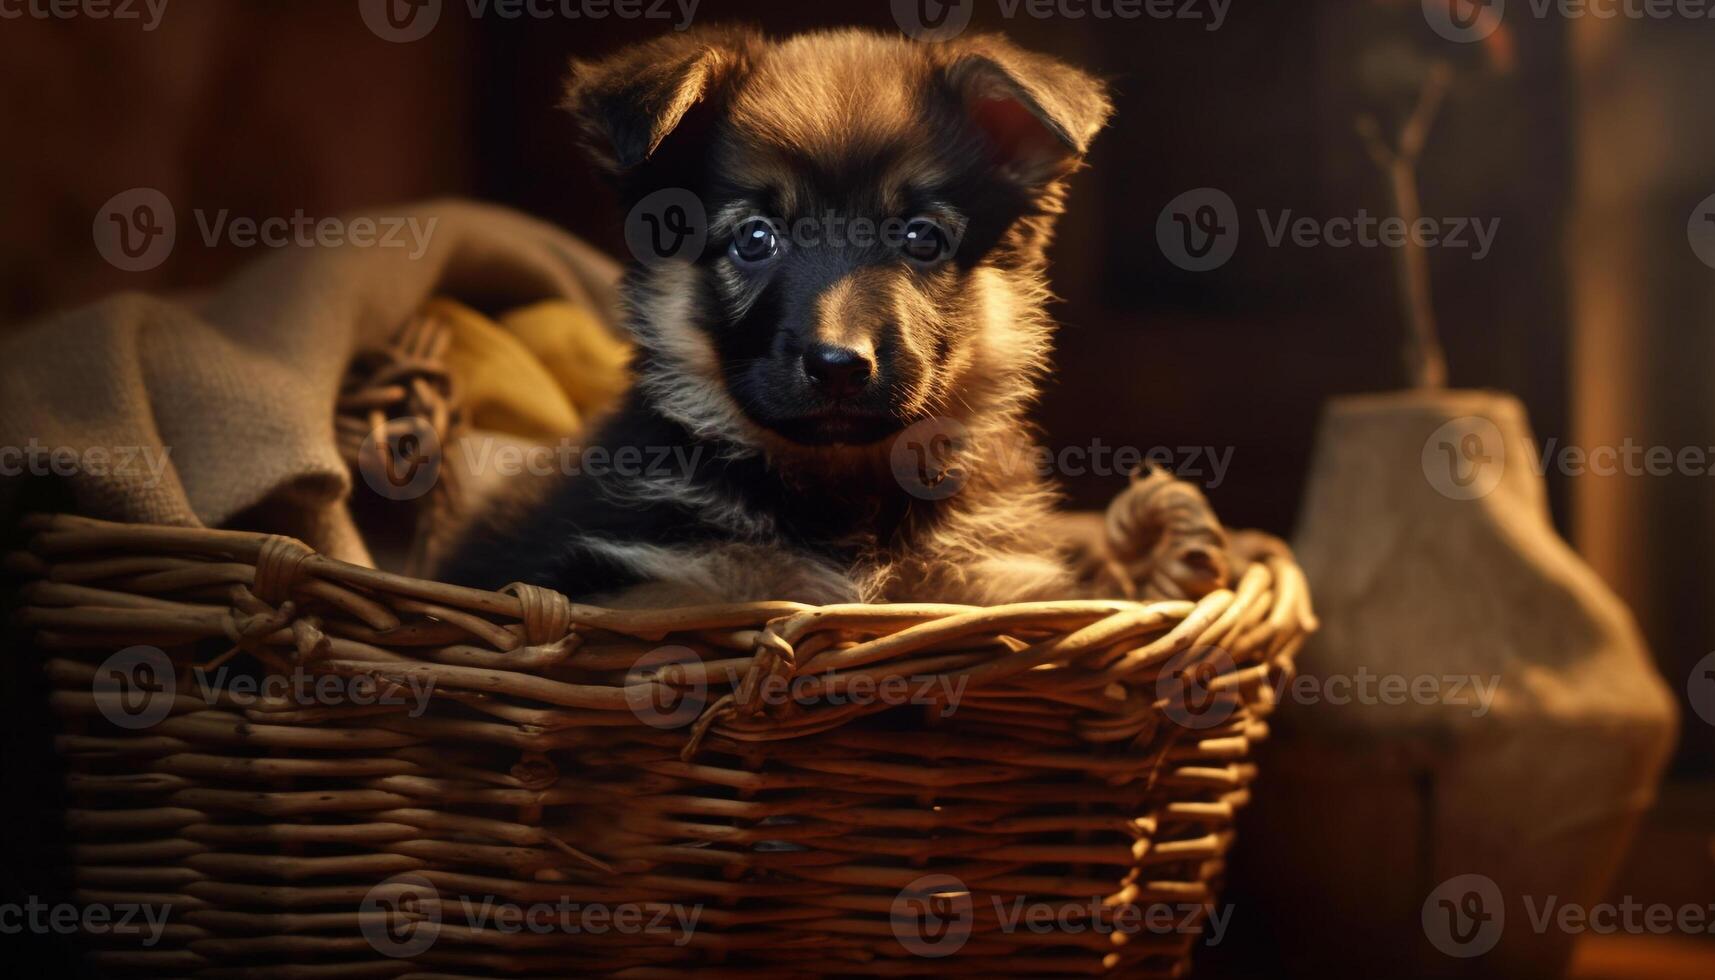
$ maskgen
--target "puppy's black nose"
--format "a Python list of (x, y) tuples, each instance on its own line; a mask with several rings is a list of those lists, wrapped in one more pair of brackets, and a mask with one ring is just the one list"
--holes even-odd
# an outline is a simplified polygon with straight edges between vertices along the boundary
[(867, 384), (873, 372), (873, 364), (869, 357), (853, 349), (818, 343), (808, 347), (803, 357), (804, 370), (808, 377), (831, 398), (848, 397), (860, 393)]

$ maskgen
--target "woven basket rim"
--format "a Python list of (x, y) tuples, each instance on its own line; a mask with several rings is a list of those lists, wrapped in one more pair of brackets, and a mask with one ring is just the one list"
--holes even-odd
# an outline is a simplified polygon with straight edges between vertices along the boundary
[[(31, 513), (19, 523), (28, 532), (27, 555), (11, 556), (12, 569), (27, 576), (47, 576), (51, 560), (63, 560), (85, 552), (113, 549), (143, 553), (228, 554), (232, 560), (255, 564), (262, 575), (286, 575), (275, 587), (259, 586), (265, 592), (290, 589), (299, 576), (325, 576), (410, 596), (450, 603), (474, 611), (524, 622), (534, 613), (533, 602), (563, 607), (537, 613), (564, 616), (575, 624), (648, 639), (675, 630), (720, 628), (765, 617), (776, 620), (798, 616), (819, 617), (857, 615), (880, 610), (886, 614), (929, 618), (968, 615), (984, 611), (1013, 610), (1032, 613), (1109, 615), (1158, 609), (1179, 611), (1197, 606), (1197, 601), (1173, 599), (1069, 598), (982, 605), (935, 602), (896, 602), (817, 604), (777, 600), (639, 608), (616, 608), (578, 602), (550, 589), (517, 581), (493, 591), (359, 565), (325, 555), (296, 538), (273, 533), (106, 520), (62, 513)], [(1301, 573), (1289, 558), (1270, 556), (1258, 563), (1275, 580)], [(1291, 624), (1307, 634), (1319, 625), (1305, 598), (1297, 608)], [(1235, 586), (1209, 593), (1216, 598), (1233, 593)], [(32, 586), (24, 591), (27, 606)]]
[[(30, 551), (8, 559), (14, 570), (35, 576), (13, 621), (60, 645), (88, 646), (90, 636), (112, 640), (122, 635), (230, 641), (234, 652), (271, 642), (291, 652), (288, 662), (397, 687), (415, 681), (481, 690), (487, 687), (591, 712), (618, 710), (639, 694), (634, 677), (609, 688), (571, 690), (545, 676), (593, 636), (614, 635), (657, 644), (674, 637), (715, 635), (742, 661), (742, 680), (699, 716), (681, 753), (688, 761), (710, 733), (773, 741), (824, 730), (842, 717), (768, 730), (758, 696), (763, 684), (795, 680), (813, 671), (833, 687), (856, 675), (956, 677), (981, 689), (1051, 663), (1095, 664), (1095, 669), (1056, 675), (1074, 690), (1043, 693), (1083, 698), (1103, 680), (1127, 680), (1179, 658), (1177, 670), (1196, 665), (1213, 685), (1244, 688), (1243, 701), (1263, 695), (1265, 713), (1274, 701), (1262, 690), (1294, 672), (1293, 659), (1316, 625), (1302, 573), (1283, 550), (1265, 551), (1228, 587), (1191, 600), (1066, 599), (982, 606), (930, 603), (812, 605), (772, 601), (651, 609), (617, 609), (574, 603), (558, 592), (520, 582), (491, 592), (372, 569), (321, 555), (297, 539), (260, 532), (119, 523), (61, 513), (29, 516)], [(127, 554), (170, 580), (176, 563), (224, 566), (229, 598), (189, 602), (103, 590), (81, 582), (120, 568), (110, 556), (77, 567), (80, 557)], [(424, 641), (398, 634), (406, 615), (434, 625), (442, 643), (472, 643), (489, 651), (452, 664), (420, 661)], [(966, 637), (1014, 644), (1010, 654), (979, 660), (934, 655)], [(684, 682), (687, 669), (706, 682), (699, 665), (671, 664), (644, 678), (652, 694)], [(316, 603), (342, 622), (328, 632), (299, 605)], [(827, 636), (860, 636), (855, 645), (826, 650)], [(1140, 647), (1125, 648), (1128, 637), (1154, 636)]]

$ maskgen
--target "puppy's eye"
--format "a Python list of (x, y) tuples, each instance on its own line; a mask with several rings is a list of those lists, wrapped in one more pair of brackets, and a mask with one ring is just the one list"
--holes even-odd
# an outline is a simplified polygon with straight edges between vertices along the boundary
[(734, 261), (743, 266), (758, 266), (769, 262), (780, 253), (781, 243), (774, 227), (766, 218), (754, 217), (746, 220), (735, 230), (729, 252)]
[(941, 226), (926, 218), (916, 218), (906, 224), (900, 250), (913, 262), (925, 265), (935, 264), (949, 257), (953, 250), (949, 235)]

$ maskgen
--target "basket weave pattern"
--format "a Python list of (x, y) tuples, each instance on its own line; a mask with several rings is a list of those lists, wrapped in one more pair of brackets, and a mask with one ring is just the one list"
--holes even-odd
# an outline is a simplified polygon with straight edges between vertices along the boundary
[[(30, 555), (14, 561), (36, 576), (17, 619), (32, 631), (65, 723), (58, 742), (68, 770), (75, 879), (81, 901), (156, 903), (171, 910), (159, 944), (109, 942), (94, 954), (104, 966), (163, 975), (302, 977), (676, 975), (692, 964), (722, 975), (1179, 974), (1197, 938), (1196, 929), (1037, 931), (1006, 919), (1019, 904), (1200, 907), (1210, 902), (1253, 769), (1248, 753), (1312, 623), (1301, 573), (1279, 554), (1250, 563), (1234, 586), (1192, 602), (1065, 601), (982, 608), (936, 605), (810, 607), (780, 602), (653, 611), (601, 610), (528, 585), (494, 594), (391, 574), (323, 558), (292, 539), (241, 532), (121, 525), (59, 515), (36, 519)], [(587, 906), (695, 909), (695, 928), (506, 930), (469, 912), (482, 902)], [(145, 727), (130, 723), (142, 692), (104, 678), (115, 650), (141, 644), (163, 650), (148, 710), (164, 715)], [(333, 679), (323, 693), (243, 696), (234, 678), (261, 674)], [(325, 692), (380, 694), (376, 704)], [(1188, 667), (1208, 682), (1182, 685)]]

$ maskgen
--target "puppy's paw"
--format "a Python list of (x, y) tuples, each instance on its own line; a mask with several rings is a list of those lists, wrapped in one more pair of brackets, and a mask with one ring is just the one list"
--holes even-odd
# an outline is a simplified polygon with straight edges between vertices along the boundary
[(1232, 584), (1234, 570), (1228, 535), (1198, 487), (1162, 469), (1148, 468), (1133, 475), (1131, 484), (1112, 501), (1106, 514), (1104, 543), (1108, 557), (1106, 572), (1107, 583), (1131, 599), (1196, 599)]

